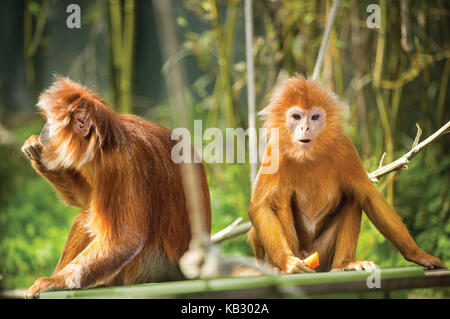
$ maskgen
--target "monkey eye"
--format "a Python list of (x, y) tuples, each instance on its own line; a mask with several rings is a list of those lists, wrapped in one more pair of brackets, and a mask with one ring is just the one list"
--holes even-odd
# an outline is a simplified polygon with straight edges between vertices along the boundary
[(300, 120), (301, 116), (299, 114), (295, 113), (293, 115), (292, 113), (292, 118), (295, 120)]
[(311, 117), (312, 121), (313, 119), (314, 121), (319, 119), (320, 117), (320, 115), (319, 114), (315, 114)]

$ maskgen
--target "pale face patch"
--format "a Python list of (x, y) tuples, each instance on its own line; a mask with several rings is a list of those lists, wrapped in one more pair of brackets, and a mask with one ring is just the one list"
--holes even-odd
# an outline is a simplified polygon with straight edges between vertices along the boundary
[(288, 129), (292, 136), (294, 144), (297, 145), (302, 152), (307, 152), (313, 148), (315, 137), (325, 128), (326, 120), (326, 112), (320, 107), (313, 107), (308, 110), (306, 110), (298, 106), (293, 106), (286, 111), (286, 124)]

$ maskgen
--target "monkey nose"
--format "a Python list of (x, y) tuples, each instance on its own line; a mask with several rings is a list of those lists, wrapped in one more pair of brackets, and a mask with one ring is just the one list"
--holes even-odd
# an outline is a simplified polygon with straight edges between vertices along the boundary
[(309, 129), (309, 126), (303, 126), (302, 125), (301, 130), (306, 132), (309, 131), (310, 127)]

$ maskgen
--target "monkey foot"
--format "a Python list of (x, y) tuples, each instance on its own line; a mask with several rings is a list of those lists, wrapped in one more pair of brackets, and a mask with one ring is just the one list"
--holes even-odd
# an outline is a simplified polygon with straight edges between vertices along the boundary
[(373, 271), (375, 270), (377, 266), (374, 262), (370, 261), (355, 261), (347, 263), (340, 267), (333, 268), (332, 271), (339, 271), (358, 270), (364, 270)]

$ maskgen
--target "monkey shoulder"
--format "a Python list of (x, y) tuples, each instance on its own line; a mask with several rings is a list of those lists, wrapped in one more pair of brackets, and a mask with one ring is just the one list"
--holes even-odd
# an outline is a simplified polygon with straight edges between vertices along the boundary
[(169, 129), (161, 125), (144, 119), (138, 116), (129, 114), (121, 114), (120, 119), (129, 137), (128, 141), (134, 141), (136, 145), (147, 145), (147, 147), (159, 145), (157, 146), (158, 150), (161, 146), (164, 149), (169, 150), (173, 147), (173, 142), (171, 139), (172, 131)]
[(150, 133), (168, 137), (170, 138), (171, 130), (159, 124), (144, 119), (136, 115), (128, 114), (120, 114), (120, 118), (123, 124), (129, 129), (138, 127), (145, 131)]
[(341, 147), (339, 153), (336, 157), (336, 160), (334, 166), (341, 190), (347, 195), (352, 196), (356, 193), (360, 192), (360, 190), (364, 189), (371, 184), (367, 172), (355, 146), (349, 137), (344, 136), (342, 140)]

